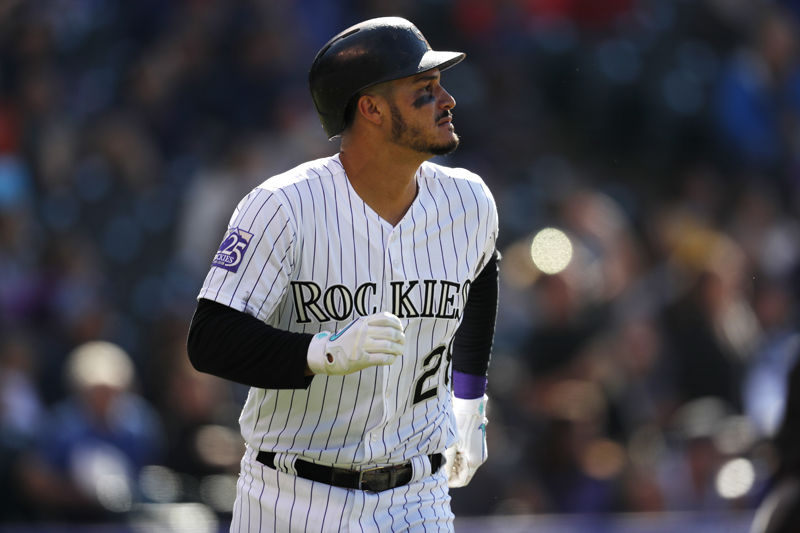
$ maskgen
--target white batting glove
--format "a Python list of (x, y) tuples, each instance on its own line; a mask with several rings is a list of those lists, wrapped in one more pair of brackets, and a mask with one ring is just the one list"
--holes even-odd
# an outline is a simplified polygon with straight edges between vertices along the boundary
[(316, 374), (339, 375), (349, 374), (373, 365), (389, 365), (403, 353), (405, 338), (402, 325), (398, 317), (388, 312), (382, 312), (358, 318), (333, 335), (326, 331), (317, 334), (313, 337), (307, 353), (307, 360), (310, 370)]
[(453, 410), (455, 415), (458, 435), (458, 441), (445, 451), (445, 471), (448, 477), (448, 486), (452, 488), (466, 486), (477, 470), (486, 460), (488, 456), (485, 427), (488, 421), (485, 415), (488, 398), (485, 394), (482, 398), (470, 399), (452, 398)]

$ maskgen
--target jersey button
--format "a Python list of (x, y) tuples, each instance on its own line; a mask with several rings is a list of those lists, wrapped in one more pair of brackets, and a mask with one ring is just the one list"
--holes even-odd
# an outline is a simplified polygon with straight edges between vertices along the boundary
[(378, 436), (376, 434), (372, 434), (370, 437), (370, 440), (374, 442), (376, 442), (378, 440)]

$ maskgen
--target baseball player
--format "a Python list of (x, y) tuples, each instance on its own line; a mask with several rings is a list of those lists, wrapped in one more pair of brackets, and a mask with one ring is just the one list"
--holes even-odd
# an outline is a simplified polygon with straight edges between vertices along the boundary
[(196, 369), (251, 386), (239, 420), (245, 445), (230, 531), (451, 531), (453, 522), (448, 488), (466, 485), (487, 456), (485, 437), (487, 376), (497, 308), (497, 216), (494, 200), (481, 178), (465, 169), (448, 168), (427, 161), (434, 155), (452, 152), (460, 143), (452, 122), (455, 99), (442, 87), (441, 72), (463, 60), (464, 53), (434, 51), (417, 28), (406, 19), (390, 17), (364, 21), (333, 37), (318, 53), (308, 74), (312, 99), (328, 138), (341, 137), (338, 154), (306, 163), (263, 182), (238, 204), (202, 287), (188, 337), (188, 353)]

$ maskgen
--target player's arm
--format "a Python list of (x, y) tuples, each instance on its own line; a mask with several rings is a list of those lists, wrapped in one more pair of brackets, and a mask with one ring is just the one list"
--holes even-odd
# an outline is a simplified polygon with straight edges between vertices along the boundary
[(279, 389), (296, 388), (307, 388), (311, 382), (306, 357), (313, 335), (286, 331), (275, 328), (248, 314), (211, 300), (200, 298), (192, 319), (187, 340), (187, 349), (190, 361), (196, 370), (250, 386)]
[(471, 285), (467, 301), (464, 308), (462, 321), (455, 335), (453, 343), (453, 390), (457, 398), (472, 399), (482, 397), (487, 386), (487, 376), (494, 336), (498, 304), (498, 254), (495, 252)]
[(187, 349), (190, 360), (197, 370), (251, 386), (276, 389), (306, 388), (310, 385), (313, 374), (343, 375), (359, 371), (369, 366), (390, 364), (403, 353), (405, 338), (400, 320), (392, 314), (383, 312), (357, 318), (334, 335), (326, 330), (315, 335), (286, 331), (267, 325), (257, 318), (214, 301), (200, 298), (192, 320), (187, 341)]
[(498, 302), (498, 255), (496, 250), (471, 286), (461, 323), (453, 340), (453, 408), (456, 419), (459, 441), (446, 451), (448, 480), (449, 487), (466, 486), (479, 466), (488, 458), (485, 440), (485, 410), (488, 399), (485, 394), (487, 383), (487, 376), (495, 330)]

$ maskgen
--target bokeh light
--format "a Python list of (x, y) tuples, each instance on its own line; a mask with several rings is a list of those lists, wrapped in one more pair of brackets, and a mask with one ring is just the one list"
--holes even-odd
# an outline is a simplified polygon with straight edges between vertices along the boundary
[(721, 467), (716, 477), (716, 489), (719, 495), (726, 499), (736, 499), (748, 494), (754, 485), (755, 479), (755, 468), (750, 460), (743, 458), (737, 458), (729, 461)]
[(541, 230), (534, 236), (530, 248), (531, 258), (538, 269), (545, 274), (556, 274), (562, 271), (570, 264), (573, 254), (573, 246), (568, 236), (562, 230), (555, 228), (549, 227)]

